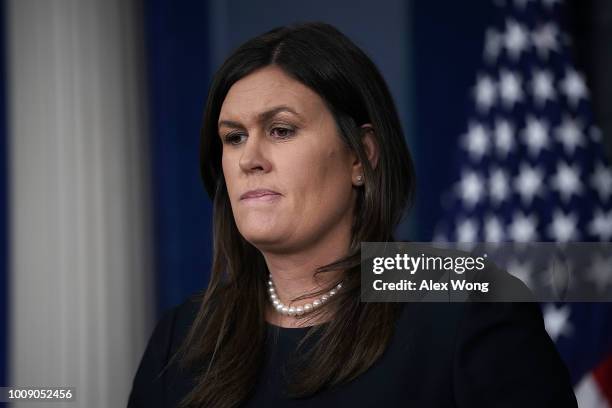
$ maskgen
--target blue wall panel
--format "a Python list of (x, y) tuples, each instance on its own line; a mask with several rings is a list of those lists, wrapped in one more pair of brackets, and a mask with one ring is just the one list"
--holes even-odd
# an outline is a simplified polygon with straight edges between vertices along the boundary
[(496, 12), (491, 0), (481, 0), (466, 2), (457, 2), (438, 0), (415, 0), (412, 4), (411, 22), (413, 63), (414, 119), (415, 136), (413, 140), (417, 170), (417, 200), (416, 211), (418, 219), (418, 240), (430, 240), (434, 234), (433, 229), (442, 212), (440, 193), (447, 190), (453, 179), (452, 172), (458, 138), (467, 130), (467, 114), (471, 101), (470, 92), (476, 78), (475, 72), (481, 63), (486, 25)]
[(203, 108), (209, 83), (208, 17), (207, 2), (201, 1), (173, 2), (169, 0), (151, 0), (145, 2), (145, 19), (148, 69), (150, 130), (152, 164), (152, 173), (158, 312), (178, 303), (195, 290), (204, 287), (208, 280), (211, 254), (211, 206), (200, 179), (198, 159), (199, 133)]

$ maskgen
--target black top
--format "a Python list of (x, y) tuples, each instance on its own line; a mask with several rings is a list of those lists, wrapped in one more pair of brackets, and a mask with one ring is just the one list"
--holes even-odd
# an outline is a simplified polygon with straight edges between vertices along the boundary
[[(466, 407), (539, 407), (577, 407), (567, 370), (544, 328), (541, 311), (536, 303), (406, 303), (398, 320), (396, 333), (381, 359), (368, 370), (350, 383), (303, 400), (291, 400), (282, 396), (281, 366), (308, 328), (285, 328), (269, 325), (266, 360), (255, 393), (245, 406), (250, 407)], [(193, 385), (192, 379), (172, 367), (159, 378), (155, 378), (182, 340), (198, 309), (198, 304), (189, 300), (167, 312), (157, 325), (149, 342), (135, 377), (128, 404), (129, 408), (175, 407)]]

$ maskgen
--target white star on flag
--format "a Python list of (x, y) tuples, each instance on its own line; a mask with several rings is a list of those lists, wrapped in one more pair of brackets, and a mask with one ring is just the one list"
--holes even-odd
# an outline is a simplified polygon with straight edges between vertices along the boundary
[(553, 220), (548, 229), (548, 233), (551, 238), (558, 242), (568, 242), (578, 240), (577, 221), (577, 217), (573, 214), (564, 214), (561, 210), (556, 210), (553, 216)]
[(494, 203), (498, 205), (502, 202), (507, 199), (510, 194), (509, 182), (509, 178), (504, 171), (500, 168), (494, 168), (491, 172), (489, 179), (489, 184), (490, 196)]
[(557, 139), (562, 143), (565, 150), (569, 155), (573, 154), (575, 150), (578, 146), (584, 146), (585, 143), (579, 122), (566, 115), (561, 124), (556, 130)]
[(487, 151), (489, 147), (489, 137), (485, 128), (481, 123), (475, 122), (471, 122), (468, 127), (468, 131), (463, 140), (463, 146), (469, 153), (472, 159), (477, 161), (480, 160)]
[(504, 41), (508, 54), (513, 60), (518, 60), (523, 52), (529, 47), (529, 37), (526, 29), (523, 25), (518, 23), (514, 20), (511, 19), (506, 21), (506, 29)]
[(515, 104), (523, 100), (524, 96), (522, 88), (522, 80), (519, 74), (504, 69), (500, 73), (499, 90), (501, 99), (506, 107), (511, 110)]
[(588, 229), (591, 234), (599, 237), (600, 241), (605, 242), (609, 241), (612, 237), (612, 210), (606, 213), (600, 209), (597, 209), (589, 225)]
[(514, 258), (507, 262), (507, 272), (519, 279), (529, 287), (533, 286), (532, 268), (531, 264), (527, 261), (523, 262), (518, 261), (518, 260)]
[(570, 165), (560, 161), (557, 166), (557, 171), (552, 178), (552, 185), (559, 193), (564, 202), (568, 202), (573, 195), (578, 195), (583, 191), (582, 183), (580, 179), (580, 173), (578, 167), (575, 165)]
[(556, 342), (560, 336), (564, 335), (566, 336), (572, 333), (572, 328), (569, 321), (570, 313), (569, 305), (564, 305), (558, 308), (553, 304), (548, 303), (545, 307), (544, 312), (544, 319), (545, 327), (552, 340)]
[(592, 186), (597, 192), (601, 200), (603, 201), (609, 198), (612, 193), (612, 170), (608, 167), (604, 166), (602, 162), (598, 162), (595, 166), (595, 170), (591, 177), (590, 181)]
[(458, 223), (457, 228), (457, 232), (458, 242), (463, 243), (471, 243), (476, 241), (478, 231), (478, 227), (475, 221), (468, 219), (464, 219)]
[(598, 291), (601, 293), (605, 292), (612, 283), (612, 257), (608, 256), (604, 256), (601, 254), (597, 254), (594, 258), (588, 270), (587, 278), (596, 285)]
[(512, 125), (508, 120), (501, 119), (497, 118), (494, 131), (495, 144), (498, 154), (502, 159), (506, 158), (510, 151), (512, 151), (514, 147), (514, 129)]
[(514, 215), (509, 227), (509, 235), (513, 241), (520, 243), (532, 242), (537, 240), (537, 233), (536, 229), (537, 223), (536, 217), (533, 215), (528, 216), (517, 211)]
[(567, 292), (570, 283), (572, 267), (572, 261), (563, 256), (554, 255), (548, 258), (546, 266), (543, 271), (539, 276), (542, 286), (548, 286), (555, 295), (562, 298)]
[(539, 168), (530, 166), (530, 165), (524, 162), (520, 166), (519, 174), (514, 181), (514, 186), (520, 195), (523, 202), (528, 205), (531, 203), (536, 195), (541, 195), (543, 188), (543, 171)]
[(529, 154), (535, 158), (539, 155), (542, 150), (548, 147), (549, 142), (548, 133), (548, 123), (544, 120), (539, 120), (533, 116), (529, 116), (527, 119), (527, 123), (525, 128), (522, 132), (523, 141), (528, 147)]
[(484, 55), (486, 60), (490, 63), (496, 60), (499, 55), (501, 50), (503, 46), (503, 35), (498, 31), (494, 29), (488, 29), (486, 32)]
[(553, 83), (553, 76), (549, 71), (545, 70), (535, 70), (532, 75), (531, 88), (532, 93), (534, 97), (535, 102), (540, 106), (544, 106), (547, 101), (553, 101), (556, 96)]
[(502, 224), (496, 216), (490, 214), (490, 215), (486, 217), (485, 226), (484, 225), (485, 231), (485, 241), (491, 243), (501, 243), (504, 239), (504, 233)]
[(560, 85), (568, 100), (572, 106), (576, 107), (580, 101), (587, 98), (588, 94), (588, 90), (584, 79), (580, 73), (573, 69), (567, 69), (566, 74)]
[(550, 52), (559, 50), (559, 44), (557, 40), (558, 35), (558, 29), (556, 25), (551, 23), (549, 23), (539, 27), (531, 33), (531, 40), (536, 49), (539, 56), (544, 59), (548, 59)]
[(469, 170), (463, 172), (458, 188), (458, 193), (467, 207), (473, 208), (481, 199), (484, 192), (483, 184), (484, 184), (482, 177), (473, 171)]
[(476, 85), (474, 89), (474, 95), (476, 102), (476, 104), (480, 111), (485, 113), (495, 104), (497, 92), (496, 89), (496, 85), (492, 78), (487, 75), (479, 75)]

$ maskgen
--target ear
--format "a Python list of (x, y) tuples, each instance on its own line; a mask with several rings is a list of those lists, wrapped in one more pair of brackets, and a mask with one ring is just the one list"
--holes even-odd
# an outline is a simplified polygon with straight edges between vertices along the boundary
[[(375, 131), (371, 124), (368, 123), (361, 126), (362, 142), (368, 160), (372, 168), (376, 168), (379, 156), (379, 150), (376, 142)], [(352, 178), (355, 185), (362, 185), (364, 180), (364, 173), (363, 166), (356, 154), (353, 164)]]

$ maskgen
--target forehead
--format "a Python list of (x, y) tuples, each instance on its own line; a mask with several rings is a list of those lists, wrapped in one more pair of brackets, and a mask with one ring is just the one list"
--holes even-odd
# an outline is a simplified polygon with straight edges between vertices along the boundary
[(326, 107), (321, 97), (305, 85), (289, 76), (276, 66), (268, 66), (252, 73), (233, 84), (227, 94), (220, 111), (220, 120), (250, 120), (258, 114), (276, 106), (285, 105), (290, 107), (303, 117), (311, 117), (321, 113), (320, 111)]

